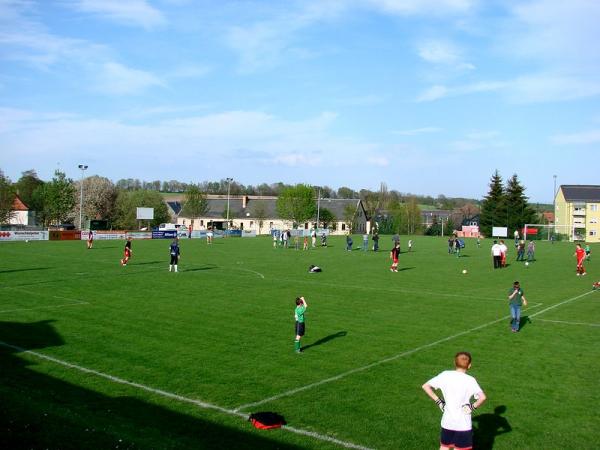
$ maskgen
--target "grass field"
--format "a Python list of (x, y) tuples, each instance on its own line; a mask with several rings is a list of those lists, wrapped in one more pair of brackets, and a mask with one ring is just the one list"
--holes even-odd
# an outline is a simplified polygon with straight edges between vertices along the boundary
[[(133, 257), (128, 267), (120, 267), (123, 241), (97, 241), (89, 252), (83, 242), (21, 242), (0, 244), (0, 448), (103, 449), (113, 448), (170, 449), (226, 448), (237, 449), (329, 449), (340, 448), (421, 449), (438, 447), (440, 412), (421, 390), (422, 383), (451, 366), (455, 351), (470, 350), (474, 358), (472, 372), (488, 395), (488, 402), (473, 415), (477, 448), (517, 449), (597, 448), (600, 358), (600, 292), (591, 292), (591, 283), (600, 277), (595, 246), (586, 277), (575, 277), (574, 246), (568, 243), (538, 243), (535, 262), (528, 267), (514, 261), (516, 254), (511, 247), (507, 269), (492, 270), (489, 240), (479, 248), (469, 240), (460, 259), (446, 254), (446, 239), (415, 236), (413, 252), (401, 254), (399, 274), (388, 271), (390, 237), (383, 236), (381, 252), (344, 251), (343, 238), (330, 238), (330, 247), (304, 251), (273, 249), (269, 238), (216, 240), (211, 247), (201, 240), (183, 240), (179, 274), (168, 272), (168, 241), (133, 241)], [(518, 278), (528, 299), (520, 333), (510, 333), (506, 292)], [(303, 294), (309, 303), (303, 354), (293, 353), (294, 298)], [(254, 411), (275, 411), (284, 415), (289, 425), (281, 430), (258, 431), (243, 418)], [(309, 264), (322, 266), (323, 274), (307, 274)]]

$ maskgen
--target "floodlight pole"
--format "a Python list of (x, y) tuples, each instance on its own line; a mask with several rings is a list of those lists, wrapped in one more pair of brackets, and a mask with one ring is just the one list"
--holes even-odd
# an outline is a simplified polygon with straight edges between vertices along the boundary
[(227, 206), (226, 221), (227, 219), (226, 228), (226, 232), (225, 236), (227, 237), (229, 228), (229, 224), (230, 198), (230, 187), (231, 183), (234, 179), (229, 177), (225, 180), (228, 182), (227, 201)]
[(316, 227), (317, 233), (319, 228), (320, 214), (320, 199), (321, 189), (319, 186), (318, 190), (317, 209), (317, 220)]
[(83, 199), (83, 187), (84, 173), (88, 166), (83, 164), (79, 164), (78, 167), (81, 171), (80, 193), (80, 222), (79, 226), (80, 225), (79, 229), (82, 230), (82, 219)]

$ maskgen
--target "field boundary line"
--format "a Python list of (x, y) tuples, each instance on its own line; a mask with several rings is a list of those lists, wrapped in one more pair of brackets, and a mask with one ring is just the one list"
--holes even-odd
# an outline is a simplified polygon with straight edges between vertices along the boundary
[[(355, 368), (331, 377), (306, 385), (298, 387), (258, 401), (239, 406), (233, 410), (237, 412), (245, 409), (257, 406), (316, 387), (339, 380), (353, 374), (362, 372), (389, 362), (411, 355), (420, 351), (454, 339), (461, 336), (468, 334), (506, 320), (512, 316), (508, 315), (467, 330), (412, 349), (400, 353), (360, 367)], [(543, 303), (539, 303), (528, 308), (527, 310), (539, 307)]]
[[(50, 356), (1, 341), (0, 345), (17, 351), (23, 353), (75, 370), (109, 380), (114, 383), (128, 386), (160, 396), (181, 402), (195, 405), (203, 409), (213, 410), (228, 415), (233, 416), (247, 420), (249, 415), (241, 412), (223, 407), (203, 401), (187, 397), (160, 389), (155, 388), (139, 383), (127, 380), (102, 372), (72, 363)], [(361, 450), (372, 450), (374, 449), (338, 439), (315, 432), (301, 429), (284, 425), (281, 429), (297, 434), (311, 437), (323, 441), (329, 442), (340, 446), (346, 448)]]
[(89, 305), (89, 302), (79, 302), (75, 303), (72, 303), (55, 305), (35, 307), (29, 308), (21, 308), (6, 310), (0, 310), (0, 314), (2, 313), (6, 313), (24, 311), (28, 311), (42, 309), (48, 309), (66, 307), (72, 306), (76, 306)]
[(600, 327), (600, 324), (591, 323), (577, 322), (566, 321), (556, 320), (544, 319), (538, 318), (537, 321), (549, 322), (554, 323), (572, 325), (586, 326), (595, 327)]
[(529, 316), (527, 317), (531, 318), (539, 315), (556, 308), (565, 304), (567, 304), (582, 298), (595, 291), (589, 291), (587, 292), (579, 295), (563, 301), (548, 307)]

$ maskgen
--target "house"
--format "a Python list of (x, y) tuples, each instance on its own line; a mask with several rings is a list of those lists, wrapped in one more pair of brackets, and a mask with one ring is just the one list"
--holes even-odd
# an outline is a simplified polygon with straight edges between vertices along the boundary
[[(260, 196), (240, 195), (234, 196), (220, 195), (207, 195), (208, 211), (201, 217), (189, 217), (184, 209), (185, 195), (172, 195), (164, 198), (175, 222), (187, 227), (191, 225), (194, 230), (204, 230), (210, 227), (217, 229), (236, 229), (254, 231), (258, 234), (270, 234), (271, 230), (280, 230), (293, 227), (292, 223), (279, 217), (276, 206), (277, 197), (271, 196)], [(347, 233), (348, 229), (347, 219), (348, 211), (353, 211), (353, 233), (363, 233), (369, 230), (369, 222), (361, 200), (357, 199), (320, 199), (318, 203), (319, 212), (326, 208), (331, 213), (335, 220), (331, 223), (324, 224), (320, 219), (319, 227), (327, 226), (331, 234), (343, 235)], [(316, 226), (316, 216), (313, 220), (298, 224), (298, 228), (309, 230)], [(227, 227), (227, 217), (229, 217), (229, 227)]]
[(34, 224), (34, 215), (33, 211), (30, 211), (28, 206), (24, 203), (18, 195), (16, 195), (13, 201), (12, 214), (9, 220), (8, 224), (13, 225), (22, 225), (26, 226)]
[(560, 234), (567, 235), (570, 240), (583, 240), (589, 242), (600, 242), (600, 186), (596, 185), (561, 185), (558, 190), (555, 197), (555, 224), (554, 222), (555, 233)]

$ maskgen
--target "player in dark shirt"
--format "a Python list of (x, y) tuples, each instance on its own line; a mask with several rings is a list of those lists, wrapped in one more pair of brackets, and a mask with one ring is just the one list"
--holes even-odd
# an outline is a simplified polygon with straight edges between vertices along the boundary
[(128, 237), (124, 248), (124, 256), (121, 260), (120, 262), (122, 266), (126, 266), (132, 254), (131, 245), (132, 241), (132, 237)]
[(87, 249), (92, 249), (93, 247), (94, 235), (92, 230), (89, 230), (87, 244)]
[(398, 272), (398, 269), (397, 269), (400, 251), (400, 246), (399, 242), (395, 243), (394, 247), (391, 251), (390, 254), (390, 258), (391, 258), (393, 262), (390, 268), (390, 271), (394, 272)]
[(170, 246), (170, 262), (169, 269), (170, 273), (174, 268), (174, 272), (178, 272), (178, 260), (180, 256), (180, 251), (179, 242), (178, 238), (175, 238), (172, 242)]

